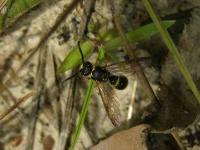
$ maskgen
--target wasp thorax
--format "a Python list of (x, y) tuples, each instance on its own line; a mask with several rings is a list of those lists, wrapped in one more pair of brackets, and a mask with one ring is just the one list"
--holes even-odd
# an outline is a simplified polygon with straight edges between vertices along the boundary
[(84, 61), (83, 66), (81, 70), (82, 71), (80, 71), (83, 76), (87, 76), (90, 75), (93, 69), (93, 65), (89, 62), (85, 62)]
[(106, 82), (108, 80), (109, 76), (109, 72), (107, 70), (103, 69), (100, 67), (96, 66), (94, 70), (92, 72), (92, 76), (91, 76), (93, 80), (99, 81), (102, 82)]

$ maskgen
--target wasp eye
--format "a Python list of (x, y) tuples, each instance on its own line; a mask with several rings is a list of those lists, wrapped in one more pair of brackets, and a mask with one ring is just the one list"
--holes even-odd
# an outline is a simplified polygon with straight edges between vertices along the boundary
[(81, 70), (81, 74), (84, 76), (89, 76), (87, 75), (91, 74), (93, 67), (93, 65), (89, 62), (85, 62), (83, 65), (83, 66)]

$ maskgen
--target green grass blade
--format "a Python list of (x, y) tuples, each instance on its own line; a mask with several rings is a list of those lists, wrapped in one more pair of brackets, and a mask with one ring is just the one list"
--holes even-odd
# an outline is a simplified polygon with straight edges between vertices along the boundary
[(191, 90), (198, 101), (200, 104), (200, 94), (194, 82), (193, 81), (191, 76), (189, 72), (184, 64), (183, 60), (180, 55), (174, 43), (166, 29), (163, 28), (160, 22), (160, 21), (159, 17), (155, 14), (151, 5), (149, 1), (150, 0), (143, 0), (143, 3), (146, 8), (156, 27), (160, 33), (162, 37), (163, 40), (173, 56), (175, 60), (175, 61), (179, 68), (182, 74)]
[(42, 2), (40, 1), (42, 0), (8, 0), (8, 1), (5, 6), (7, 9), (6, 13), (4, 14), (0, 14), (0, 31), (1, 33), (3, 29), (8, 26), (12, 23), (20, 17), (18, 16), (20, 16), (32, 8)]
[[(153, 35), (157, 33), (158, 33), (158, 31), (156, 27), (153, 23), (146, 25), (134, 30), (132, 30), (127, 33), (126, 32), (126, 36), (131, 43), (137, 42), (141, 40), (143, 40), (149, 38)], [(106, 42), (104, 46), (104, 50), (105, 49), (109, 51), (111, 51), (115, 50), (120, 47), (124, 44), (122, 39), (118, 36), (119, 37), (113, 38), (113, 39)], [(175, 23), (175, 21), (171, 21), (173, 20), (169, 21), (162, 21), (162, 26), (167, 29), (169, 27)], [(110, 38), (110, 35), (109, 36)]]
[(72, 144), (71, 142), (70, 150), (73, 150), (76, 143), (77, 143), (81, 130), (82, 127), (87, 113), (88, 108), (90, 101), (91, 96), (93, 92), (93, 90), (95, 86), (95, 82), (94, 80), (90, 80), (89, 82), (89, 86), (86, 94), (84, 98), (84, 101), (80, 115), (75, 131), (75, 133), (72, 137)]
[[(77, 124), (75, 131), (75, 132), (72, 138), (72, 142), (70, 146), (70, 150), (73, 150), (76, 143), (77, 143), (81, 130), (82, 127), (86, 116), (90, 100), (91, 96), (93, 92), (94, 86), (95, 88), (95, 83), (97, 83), (93, 80), (90, 80), (88, 89), (86, 94), (84, 98), (84, 101), (80, 115), (80, 117)], [(105, 53), (104, 49), (100, 47), (97, 59), (98, 64), (99, 63), (104, 59)]]

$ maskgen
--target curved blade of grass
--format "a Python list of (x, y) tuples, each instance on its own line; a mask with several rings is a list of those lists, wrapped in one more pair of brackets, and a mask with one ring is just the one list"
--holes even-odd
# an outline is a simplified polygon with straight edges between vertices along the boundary
[(82, 127), (87, 113), (88, 107), (90, 102), (90, 98), (93, 92), (93, 90), (95, 86), (95, 82), (94, 80), (90, 80), (89, 82), (89, 86), (87, 90), (87, 92), (84, 98), (84, 101), (81, 112), (80, 117), (77, 124), (75, 131), (75, 133), (72, 137), (72, 142), (70, 148), (70, 150), (73, 150), (76, 143), (77, 143), (81, 130)]
[(40, 3), (41, 3), (41, 0), (8, 0), (5, 6), (3, 6), (7, 8), (7, 9), (5, 14), (0, 14), (0, 31), (1, 33), (3, 29), (11, 24), (16, 20), (22, 15), (26, 12)]
[[(58, 73), (64, 73), (64, 72), (74, 68), (81, 64), (82, 63), (81, 60), (81, 56), (79, 51), (77, 47), (75, 47), (65, 58), (61, 65), (60, 66), (58, 70)], [(81, 47), (83, 54), (83, 55), (86, 60), (88, 56), (90, 56), (93, 50), (93, 42), (91, 41), (87, 41), (82, 44), (81, 43)]]
[[(93, 80), (90, 80), (89, 82), (89, 86), (87, 90), (87, 92), (84, 98), (84, 101), (80, 115), (80, 117), (77, 124), (74, 135), (72, 137), (72, 142), (70, 148), (70, 150), (73, 150), (76, 143), (77, 143), (81, 130), (82, 127), (86, 116), (90, 100), (91, 96), (93, 92), (94, 86), (95, 88), (95, 83), (97, 83)], [(100, 48), (99, 51), (97, 61), (96, 63), (100, 63), (104, 58), (105, 54), (105, 52), (103, 48)]]
[(150, 0), (143, 0), (143, 3), (145, 7), (153, 21), (156, 27), (157, 28), (161, 35), (163, 40), (173, 56), (175, 60), (175, 61), (179, 68), (188, 85), (192, 91), (194, 95), (200, 104), (200, 94), (194, 82), (193, 81), (191, 76), (189, 72), (184, 64), (183, 60), (178, 51), (174, 43), (169, 34), (164, 28), (160, 22), (160, 21), (159, 17), (155, 14), (151, 5), (149, 1)]
[[(157, 33), (158, 33), (158, 29), (156, 27), (153, 23), (146, 25), (134, 30), (130, 31), (127, 34), (126, 32), (126, 36), (131, 43), (132, 43), (142, 40), (147, 39), (153, 35)], [(105, 43), (104, 48), (105, 49), (109, 51), (111, 51), (115, 50), (120, 47), (123, 46), (123, 41), (119, 36), (115, 38), (114, 38), (111, 40)], [(166, 29), (175, 23), (175, 21), (171, 21), (173, 20), (169, 21), (163, 21), (161, 22), (162, 26)]]

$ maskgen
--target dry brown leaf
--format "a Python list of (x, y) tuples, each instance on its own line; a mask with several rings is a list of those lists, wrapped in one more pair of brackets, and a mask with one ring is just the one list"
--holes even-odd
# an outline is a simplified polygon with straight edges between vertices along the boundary
[(124, 131), (119, 132), (101, 142), (97, 145), (90, 149), (93, 150), (146, 150), (147, 148), (146, 142), (147, 132), (149, 130), (149, 126), (147, 125), (141, 125), (134, 127)]

